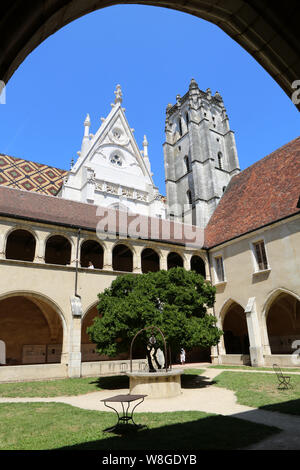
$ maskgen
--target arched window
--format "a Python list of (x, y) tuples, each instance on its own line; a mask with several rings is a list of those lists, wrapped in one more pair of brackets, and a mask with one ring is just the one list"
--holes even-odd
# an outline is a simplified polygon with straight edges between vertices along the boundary
[(10, 259), (26, 261), (34, 261), (36, 242), (34, 236), (30, 232), (21, 229), (17, 229), (10, 233), (7, 239), (6, 248), (6, 259)]
[(219, 152), (218, 155), (218, 167), (219, 169), (223, 169), (223, 157), (222, 152)]
[(192, 199), (192, 194), (190, 190), (187, 191), (187, 197), (188, 203), (191, 207), (193, 202)]
[(188, 127), (189, 121), (189, 116), (188, 111), (185, 116), (186, 116), (186, 124)]
[(45, 252), (45, 263), (61, 265), (66, 265), (70, 264), (71, 254), (71, 245), (69, 241), (64, 236), (58, 235), (54, 235), (47, 240)]
[(81, 267), (93, 267), (97, 269), (103, 269), (103, 249), (101, 245), (97, 242), (93, 240), (85, 240), (81, 246), (81, 254), (80, 261)]
[(181, 118), (179, 118), (178, 121), (178, 128), (180, 136), (182, 136), (182, 127)]
[(190, 172), (190, 168), (189, 159), (187, 155), (184, 157), (185, 168), (186, 166), (186, 172)]
[(159, 257), (157, 253), (155, 251), (150, 248), (146, 248), (142, 251), (141, 258), (141, 262), (142, 272), (144, 273), (151, 272), (155, 272), (159, 271), (160, 267)]
[(178, 253), (174, 252), (170, 252), (167, 259), (167, 264), (168, 270), (174, 267), (183, 267), (183, 260), (181, 256)]
[(119, 271), (132, 272), (133, 268), (133, 256), (132, 252), (127, 246), (122, 244), (119, 244), (114, 247), (113, 252), (113, 270), (115, 271)]
[(196, 273), (201, 274), (205, 279), (206, 277), (205, 264), (203, 260), (200, 256), (194, 255), (191, 259), (191, 270), (195, 271)]

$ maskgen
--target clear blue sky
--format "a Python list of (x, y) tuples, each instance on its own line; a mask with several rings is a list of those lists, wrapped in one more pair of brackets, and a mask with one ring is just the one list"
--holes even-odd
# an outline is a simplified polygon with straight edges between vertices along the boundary
[(130, 126), (134, 128), (138, 146), (142, 148), (143, 134), (147, 135), (151, 163), (155, 182), (161, 193), (165, 194), (164, 174), (162, 145), (164, 141), (165, 109), (168, 103), (175, 103), (177, 94), (184, 95), (188, 89), (190, 79), (195, 78), (201, 90), (211, 89), (213, 94), (217, 90), (222, 95), (232, 128), (235, 132), (240, 165), (243, 169), (298, 136), (300, 125), (299, 112), (279, 86), (250, 55), (215, 25), (193, 16), (172, 10), (140, 5), (125, 5), (106, 8), (87, 15), (70, 24), (50, 37), (29, 55), (8, 83), (6, 93), (6, 105), (0, 105), (0, 152), (69, 170), (71, 158), (77, 159), (76, 152), (80, 149), (83, 132), (83, 122), (87, 113), (91, 116), (91, 132), (95, 133), (101, 124), (100, 117), (105, 117), (110, 111), (116, 85), (121, 84), (123, 95), (123, 103)]

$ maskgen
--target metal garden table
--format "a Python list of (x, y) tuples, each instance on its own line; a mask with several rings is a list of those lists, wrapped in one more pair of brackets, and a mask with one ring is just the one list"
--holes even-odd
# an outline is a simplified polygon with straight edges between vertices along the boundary
[[(120, 426), (120, 423), (128, 424), (129, 421), (131, 421), (136, 429), (143, 427), (143, 425), (138, 425), (134, 422), (133, 415), (134, 411), (137, 407), (139, 405), (144, 401), (144, 398), (148, 395), (135, 395), (128, 394), (124, 395), (119, 395), (108, 398), (101, 400), (105, 406), (115, 411), (117, 415), (118, 419), (117, 423), (112, 427), (108, 428), (103, 431), (107, 432), (111, 432)], [(123, 413), (121, 417), (119, 412), (112, 406), (106, 404), (108, 403), (121, 403)], [(131, 411), (129, 411), (130, 405), (137, 400), (141, 400), (135, 404)]]

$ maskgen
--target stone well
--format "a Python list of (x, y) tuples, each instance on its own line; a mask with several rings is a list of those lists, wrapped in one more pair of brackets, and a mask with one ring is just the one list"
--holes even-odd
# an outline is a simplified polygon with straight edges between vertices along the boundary
[(166, 398), (175, 397), (181, 394), (181, 376), (183, 373), (183, 369), (177, 369), (165, 371), (167, 370), (152, 372), (126, 372), (130, 379), (130, 394), (143, 394), (147, 395), (147, 398)]

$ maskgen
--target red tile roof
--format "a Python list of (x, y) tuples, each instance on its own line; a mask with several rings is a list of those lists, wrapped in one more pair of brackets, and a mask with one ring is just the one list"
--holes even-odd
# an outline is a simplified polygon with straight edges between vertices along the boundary
[(233, 177), (219, 203), (206, 228), (205, 241), (205, 247), (212, 247), (266, 225), (300, 212), (299, 207), (297, 208), (300, 192), (300, 136), (257, 162), (237, 175)]
[[(64, 199), (57, 197), (43, 195), (28, 191), (24, 191), (0, 186), (0, 215), (14, 218), (18, 218), (59, 225), (96, 231), (97, 227), (101, 229), (107, 225), (107, 219), (111, 214), (111, 221), (116, 220), (116, 225), (111, 224), (108, 228), (110, 232), (118, 234), (121, 230), (120, 225), (123, 218), (116, 217), (117, 212), (113, 209), (101, 208), (94, 204), (90, 204)], [(125, 233), (129, 233), (129, 238), (139, 238), (161, 241), (168, 243), (190, 245), (198, 248), (202, 248), (204, 240), (204, 233), (200, 228), (192, 227), (179, 223), (175, 223), (172, 221), (144, 216), (139, 216), (139, 221), (136, 220), (136, 216), (129, 214), (124, 227)]]

